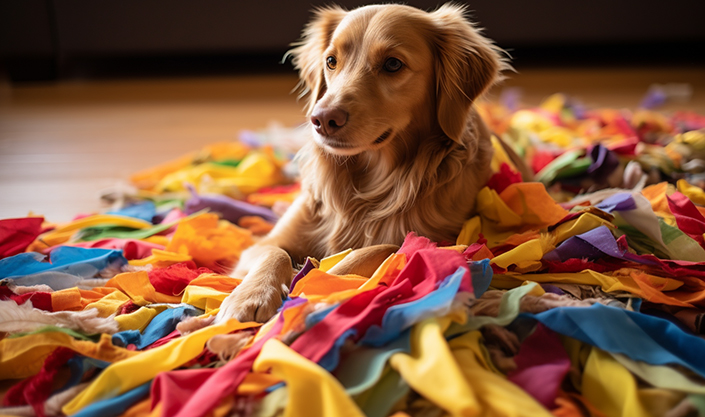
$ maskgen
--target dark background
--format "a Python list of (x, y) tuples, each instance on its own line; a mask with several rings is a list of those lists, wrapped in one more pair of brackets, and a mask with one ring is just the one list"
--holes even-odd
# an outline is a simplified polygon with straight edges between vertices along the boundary
[[(297, 39), (314, 6), (331, 2), (284, 0), (0, 0), (0, 69), (16, 82), (78, 78), (106, 78), (141, 76), (169, 76), (283, 72), (292, 71), (290, 64), (281, 65), (280, 61), (289, 44)], [(486, 29), (486, 34), (511, 53), (515, 67), (527, 66), (700, 65), (705, 64), (705, 0), (648, 1), (632, 0), (600, 0), (584, 1), (562, 0), (510, 1), (476, 0), (469, 3), (475, 20)], [(430, 10), (440, 4), (435, 1), (408, 1), (411, 5)], [(370, 2), (338, 1), (341, 5), (351, 8)]]

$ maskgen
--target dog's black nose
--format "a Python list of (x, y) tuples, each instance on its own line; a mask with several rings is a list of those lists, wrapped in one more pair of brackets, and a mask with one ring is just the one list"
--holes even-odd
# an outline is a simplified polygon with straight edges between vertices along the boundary
[(342, 109), (336, 108), (331, 108), (329, 109), (315, 109), (311, 117), (311, 121), (318, 133), (327, 136), (335, 134), (338, 131), (346, 124), (348, 117), (348, 113)]

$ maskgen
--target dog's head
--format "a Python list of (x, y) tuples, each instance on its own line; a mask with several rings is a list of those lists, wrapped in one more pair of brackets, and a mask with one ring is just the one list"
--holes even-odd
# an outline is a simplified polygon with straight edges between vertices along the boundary
[(303, 32), (302, 40), (289, 52), (300, 75), (304, 94), (309, 94), (306, 110), (311, 119), (316, 143), (328, 152), (339, 155), (352, 155), (385, 147), (401, 136), (438, 136), (439, 132), (460, 144), (473, 101), (498, 79), (505, 64), (495, 46), (480, 34), (465, 17), (465, 7), (456, 5), (446, 5), (430, 13), (405, 5), (364, 6), (349, 12), (338, 7), (320, 8)]

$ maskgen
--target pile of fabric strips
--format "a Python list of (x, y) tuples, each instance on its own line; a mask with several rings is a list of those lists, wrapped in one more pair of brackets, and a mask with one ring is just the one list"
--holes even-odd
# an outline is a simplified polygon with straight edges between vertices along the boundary
[(467, 221), (454, 246), (443, 246), (410, 232), (401, 249), (383, 262), (370, 277), (329, 275), (328, 271), (350, 251), (302, 264), (276, 317), (264, 324), (229, 321), (181, 335), (175, 326), (190, 317), (215, 315), (222, 300), (241, 282), (225, 273), (243, 251), (268, 231), (299, 192), (291, 143), (301, 143), (299, 129), (243, 133), (238, 142), (218, 144), (132, 176), (133, 191), (114, 191), (103, 196), (113, 207), (105, 213), (78, 216), (68, 224), (53, 224), (40, 217), (0, 220), (0, 375), (4, 396), (0, 415), (27, 416), (362, 416), (705, 416), (705, 239), (705, 117), (687, 111), (668, 115), (651, 110), (589, 110), (559, 94), (534, 109), (519, 109), (509, 100), (479, 106), (492, 130), (515, 148), (536, 172), (537, 182), (523, 182), (498, 146), (491, 180), (478, 196), (477, 215)]

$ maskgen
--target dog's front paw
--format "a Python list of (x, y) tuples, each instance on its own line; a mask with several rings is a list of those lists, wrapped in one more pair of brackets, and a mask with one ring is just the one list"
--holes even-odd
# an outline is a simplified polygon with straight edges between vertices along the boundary
[(288, 294), (288, 288), (284, 285), (278, 286), (274, 284), (257, 280), (248, 281), (246, 280), (235, 289), (222, 303), (216, 321), (220, 322), (232, 318), (234, 318), (241, 322), (248, 322), (253, 321), (263, 323), (270, 319), (277, 311)]

